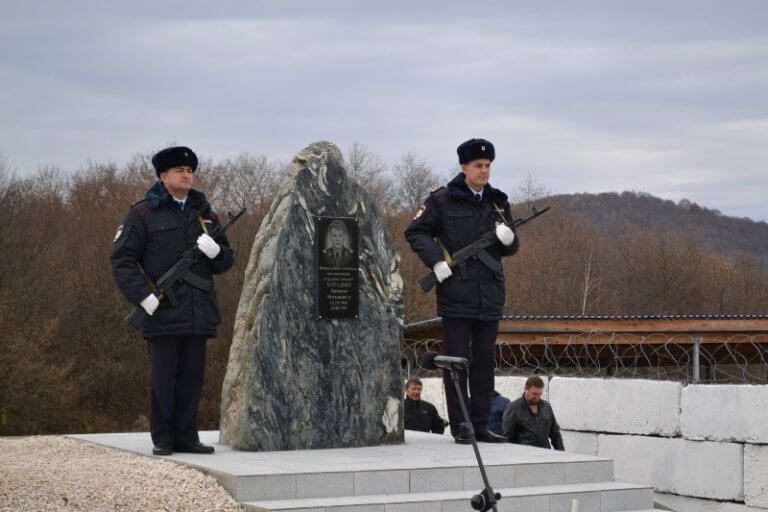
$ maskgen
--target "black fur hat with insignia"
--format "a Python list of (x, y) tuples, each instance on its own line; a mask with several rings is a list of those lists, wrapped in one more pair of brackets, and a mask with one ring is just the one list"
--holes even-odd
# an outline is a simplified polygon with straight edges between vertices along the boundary
[(151, 160), (157, 174), (158, 178), (162, 172), (170, 168), (182, 166), (187, 166), (191, 167), (194, 173), (198, 165), (198, 160), (196, 155), (190, 148), (183, 146), (176, 146), (163, 149), (153, 156)]
[(493, 161), (495, 157), (495, 150), (493, 144), (486, 139), (478, 138), (474, 138), (464, 142), (458, 146), (457, 151), (460, 164), (464, 164), (477, 159), (486, 159)]

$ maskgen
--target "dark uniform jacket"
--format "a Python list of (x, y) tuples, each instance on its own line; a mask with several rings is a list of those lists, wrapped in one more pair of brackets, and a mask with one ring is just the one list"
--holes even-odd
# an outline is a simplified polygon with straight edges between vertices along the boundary
[(503, 435), (502, 421), (504, 412), (507, 405), (512, 402), (507, 398), (494, 391), (494, 392), (491, 404), (491, 410), (488, 421), (488, 429), (493, 432), (499, 435)]
[(324, 249), (323, 252), (324, 262), (325, 266), (336, 267), (347, 267), (352, 266), (354, 258), (354, 254), (352, 250), (343, 246), (337, 254), (335, 249), (332, 247)]
[[(538, 414), (534, 415), (524, 397), (521, 397), (509, 404), (505, 410), (503, 418), (503, 434), (510, 442), (520, 444), (546, 448), (554, 448), (558, 450), (565, 450), (559, 426), (551, 406), (546, 400), (540, 400), (538, 404)], [(552, 443), (550, 446), (550, 438)]]
[[(405, 237), (426, 266), (431, 270), (438, 261), (447, 260), (435, 238), (439, 239), (447, 251), (452, 254), (475, 241), (486, 232), (495, 230), (496, 222), (502, 220), (495, 207), (500, 208), (507, 223), (512, 221), (506, 194), (488, 185), (484, 187), (482, 203), (475, 202), (474, 194), (465, 183), (464, 174), (460, 173), (444, 187), (432, 192), (405, 232)], [(437, 315), (443, 317), (470, 318), (484, 320), (497, 320), (502, 317), (505, 298), (504, 276), (502, 271), (495, 271), (474, 257), (461, 268), (453, 269), (453, 275), (437, 285)], [(519, 240), (516, 236), (514, 243), (508, 247), (498, 242), (484, 250), (500, 264), (502, 256), (511, 256), (519, 249)]]
[(444, 431), (444, 424), (443, 420), (439, 415), (434, 405), (428, 402), (421, 400), (414, 400), (406, 396), (404, 403), (404, 428), (408, 430), (412, 430), (442, 434)]
[[(204, 194), (194, 189), (190, 190), (184, 209), (167, 193), (160, 180), (146, 194), (145, 199), (133, 205), (116, 236), (111, 255), (111, 267), (118, 286), (131, 303), (137, 305), (152, 292), (143, 272), (154, 283), (180, 259), (185, 250), (196, 245), (196, 240), (204, 232), (200, 222), (201, 216), (209, 234), (219, 222)], [(174, 308), (167, 298), (162, 299), (158, 308), (144, 323), (141, 333), (148, 339), (159, 336), (191, 334), (215, 338), (219, 321), (219, 313), (214, 290), (206, 291), (185, 282), (178, 282), (173, 290), (178, 303)], [(235, 258), (224, 235), (215, 238), (222, 250), (213, 261), (202, 254), (191, 270), (195, 275), (212, 284), (212, 275), (222, 273), (232, 267)]]

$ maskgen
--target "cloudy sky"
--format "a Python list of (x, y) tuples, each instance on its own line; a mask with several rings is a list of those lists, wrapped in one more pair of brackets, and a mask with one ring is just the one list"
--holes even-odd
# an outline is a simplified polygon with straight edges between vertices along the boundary
[(768, 2), (762, 0), (562, 1), (538, 2), (362, 1), (125, 1), (2, 0), (0, 7), (0, 154), (20, 176), (50, 164), (74, 171), (90, 161), (125, 163), (136, 153), (152, 151), (170, 143), (190, 145), (202, 156), (219, 159), (247, 152), (285, 161), (313, 140), (330, 140), (345, 150), (357, 140), (392, 164), (410, 150), (426, 160), (437, 173), (444, 174), (456, 164), (456, 144), (470, 137), (488, 137), (497, 147), (492, 183), (512, 192), (527, 174), (554, 193), (638, 190), (676, 201), (684, 197), (727, 214), (768, 221)]

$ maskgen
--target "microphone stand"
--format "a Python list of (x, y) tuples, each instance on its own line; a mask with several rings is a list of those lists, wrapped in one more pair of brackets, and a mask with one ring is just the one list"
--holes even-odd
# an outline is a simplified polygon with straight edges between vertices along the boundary
[(469, 435), (485, 487), (481, 492), (471, 498), (471, 505), (473, 509), (485, 512), (491, 509), (495, 512), (497, 512), (496, 502), (501, 499), (501, 495), (494, 492), (489, 482), (481, 456), (478, 448), (474, 429), (465, 403), (463, 399), (463, 394), (456, 373), (452, 366), (446, 369), (450, 374), (456, 390), (465, 422), (461, 426), (462, 431), (466, 431)]

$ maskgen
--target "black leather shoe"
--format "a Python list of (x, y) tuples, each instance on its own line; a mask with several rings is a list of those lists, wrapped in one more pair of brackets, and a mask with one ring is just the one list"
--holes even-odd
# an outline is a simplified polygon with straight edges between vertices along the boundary
[(475, 434), (477, 441), (489, 443), (502, 443), (507, 442), (507, 438), (499, 435), (489, 430), (483, 430), (485, 431), (480, 431)]
[(454, 437), (454, 439), (456, 444), (462, 444), (466, 445), (471, 444), (471, 437), (469, 433), (461, 433)]
[(174, 445), (174, 451), (178, 452), (189, 453), (206, 454), (210, 454), (214, 452), (214, 447), (212, 446), (202, 444), (199, 441), (189, 445)]
[(155, 455), (163, 456), (172, 455), (173, 451), (171, 444), (157, 444), (153, 446), (152, 453)]

